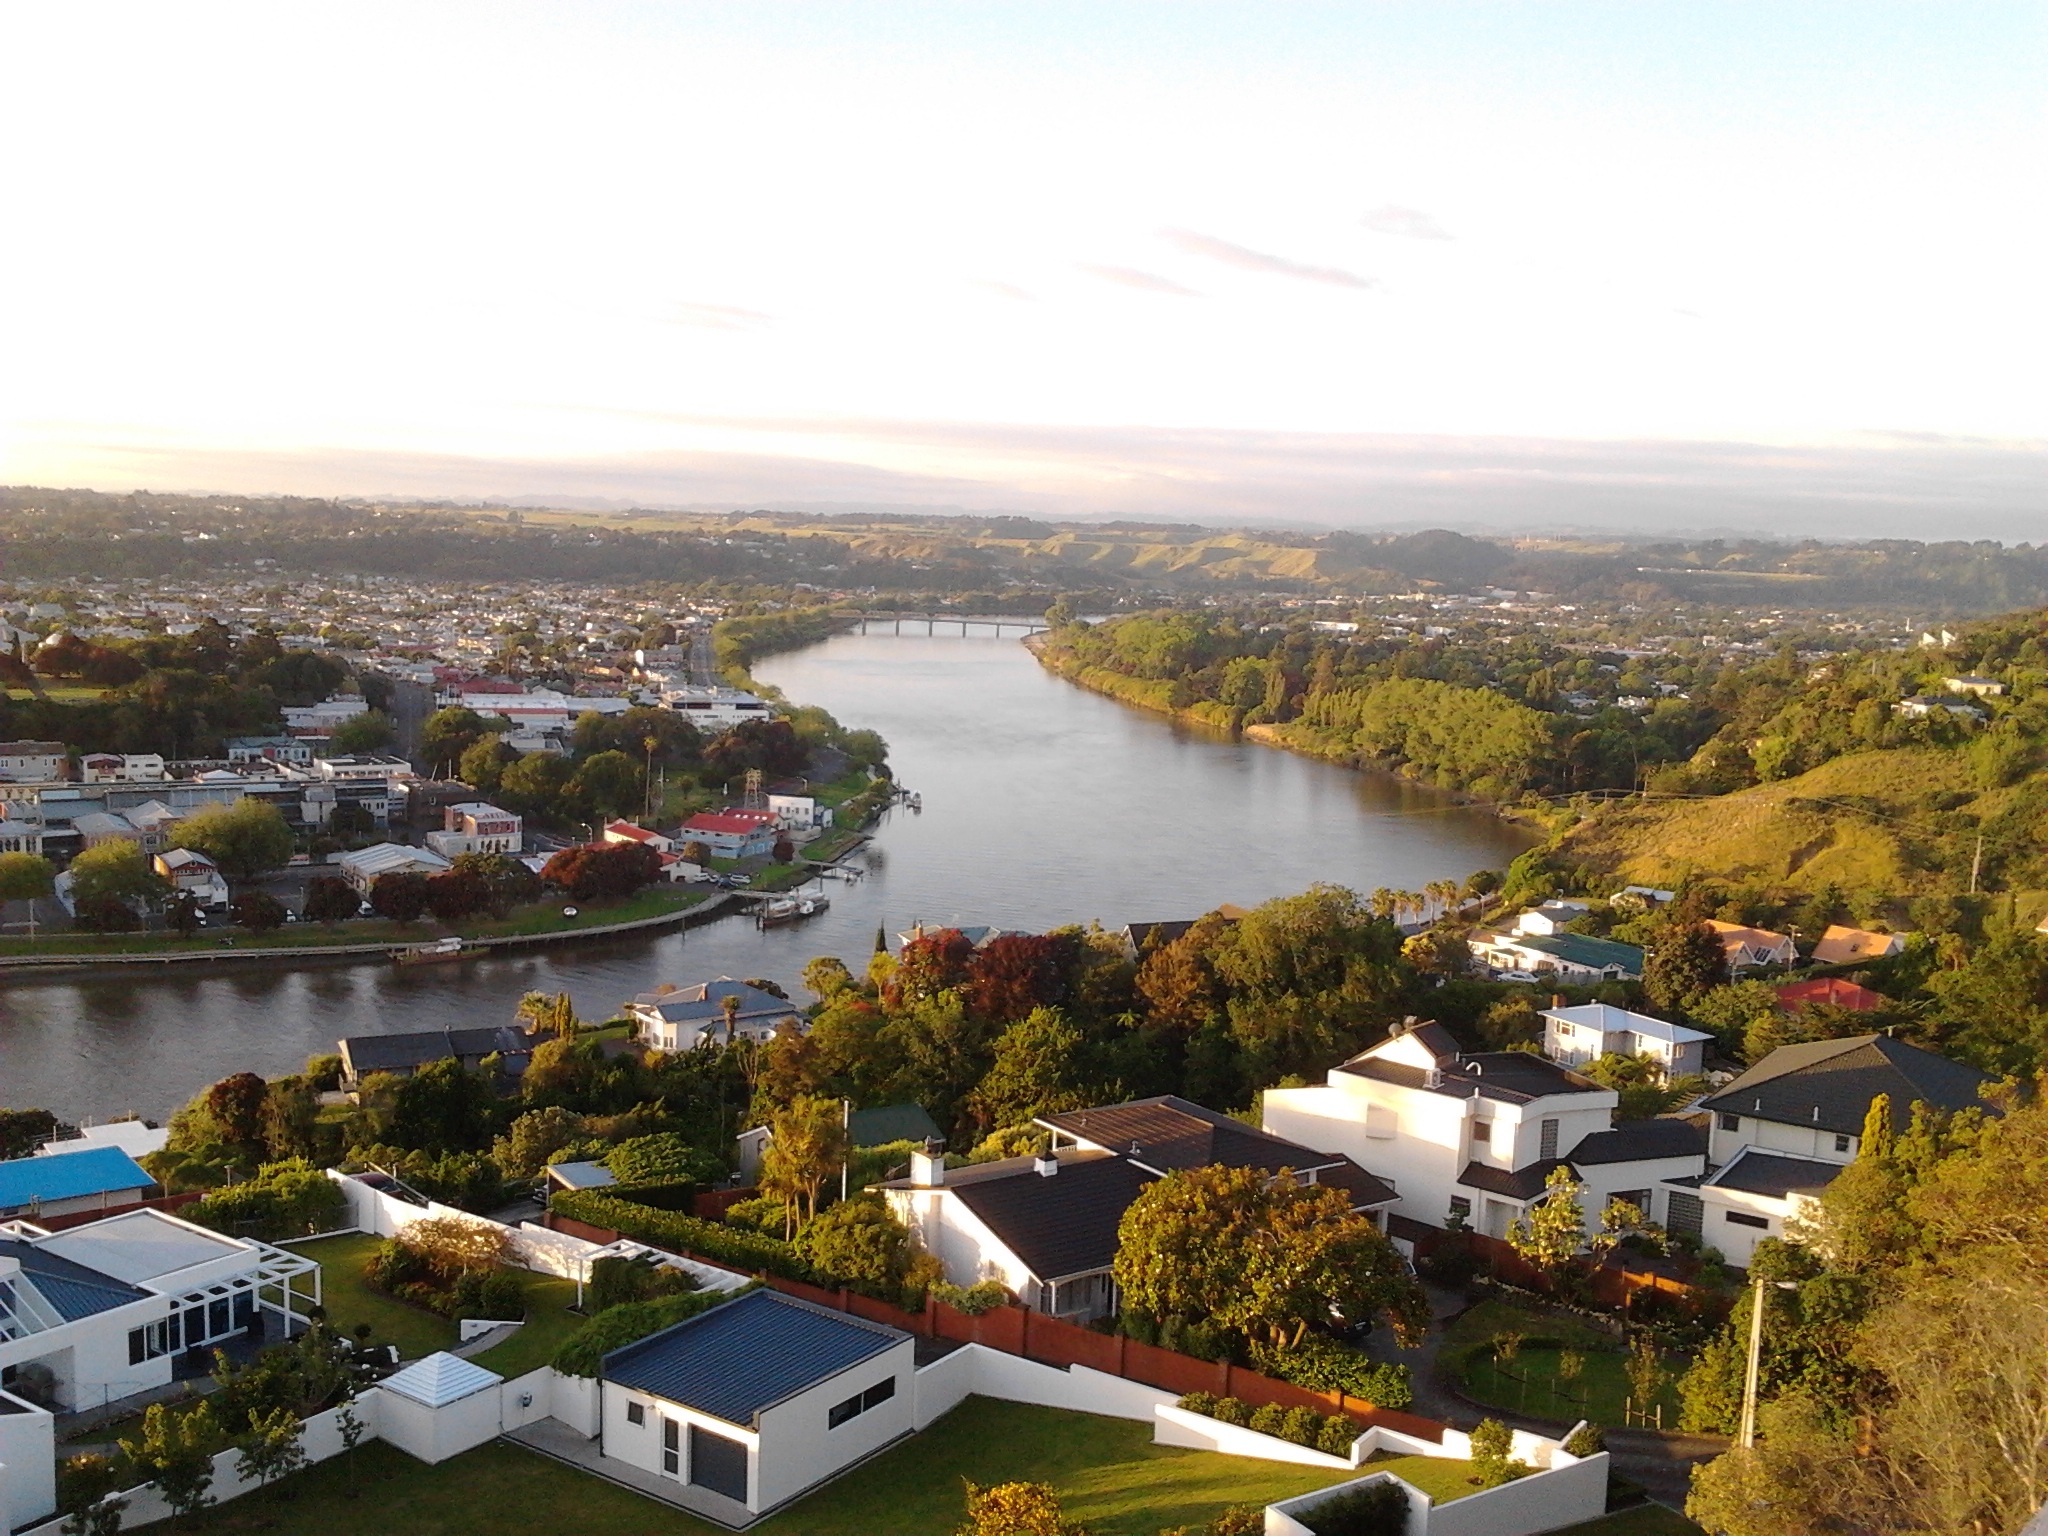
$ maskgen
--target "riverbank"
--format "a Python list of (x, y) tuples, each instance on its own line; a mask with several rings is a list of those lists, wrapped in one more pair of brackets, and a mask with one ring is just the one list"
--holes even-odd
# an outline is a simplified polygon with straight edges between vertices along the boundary
[(545, 914), (515, 914), (493, 922), (457, 925), (370, 923), (312, 933), (278, 930), (265, 935), (237, 934), (232, 943), (191, 949), (191, 939), (180, 935), (113, 935), (90, 950), (50, 950), (42, 945), (79, 942), (74, 936), (42, 941), (6, 940), (11, 952), (0, 952), (0, 972), (77, 971), (287, 961), (385, 960), (434, 939), (461, 937), (464, 956), (670, 929), (711, 920), (736, 904), (732, 892), (648, 891), (609, 908), (578, 908), (575, 917), (563, 917), (558, 907)]

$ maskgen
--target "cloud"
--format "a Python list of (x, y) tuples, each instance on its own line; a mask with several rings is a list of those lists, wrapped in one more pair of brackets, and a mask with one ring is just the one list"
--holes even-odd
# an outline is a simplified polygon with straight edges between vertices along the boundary
[(1364, 227), (1379, 233), (1417, 239), (1449, 241), (1455, 237), (1447, 231), (1428, 213), (1391, 204), (1387, 204), (1368, 212), (1362, 220)]
[(1201, 297), (1199, 293), (1160, 275), (1122, 266), (1087, 263), (1076, 263), (1079, 269), (1104, 281), (1138, 290), (1184, 297)]
[(1353, 289), (1369, 289), (1377, 286), (1377, 280), (1359, 275), (1343, 269), (1313, 265), (1258, 251), (1217, 238), (1182, 229), (1164, 229), (1159, 236), (1187, 254), (1205, 258), (1242, 270), (1281, 276)]
[(1022, 302), (1037, 302), (1036, 295), (1014, 284), (993, 280), (975, 280), (975, 285), (999, 296)]
[(726, 306), (688, 303), (678, 303), (662, 318), (668, 323), (707, 329), (740, 331), (759, 330), (772, 324), (772, 317), (765, 313), (749, 309)]

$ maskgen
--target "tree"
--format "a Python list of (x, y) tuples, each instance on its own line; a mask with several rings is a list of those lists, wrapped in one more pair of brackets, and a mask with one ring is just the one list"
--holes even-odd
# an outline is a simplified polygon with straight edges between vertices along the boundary
[(426, 910), (439, 922), (452, 924), (484, 910), (490, 902), (490, 893), (483, 880), (472, 873), (453, 869), (427, 877)]
[(568, 791), (576, 770), (564, 759), (546, 752), (525, 753), (503, 768), (499, 781), (498, 790), (500, 798), (507, 807), (531, 819), (545, 823), (559, 823), (572, 818), (573, 807)]
[(302, 915), (306, 920), (327, 923), (339, 922), (355, 917), (360, 907), (360, 897), (346, 881), (332, 876), (317, 876), (307, 884)]
[(1594, 1081), (1618, 1093), (1617, 1118), (1622, 1120), (1652, 1118), (1693, 1100), (1706, 1088), (1704, 1077), (1684, 1076), (1667, 1080), (1662, 1062), (1647, 1052), (1633, 1055), (1608, 1052), (1578, 1069)]
[(41, 855), (24, 852), (0, 853), (0, 902), (35, 900), (50, 895), (54, 887), (54, 865)]
[(1175, 1172), (1145, 1187), (1122, 1216), (1114, 1274), (1127, 1303), (1161, 1319), (1210, 1320), (1243, 1335), (1295, 1343), (1309, 1327), (1348, 1328), (1384, 1313), (1402, 1341), (1419, 1338), (1427, 1319), (1427, 1301), (1389, 1242), (1332, 1187), (1295, 1183), (1260, 1170), (1215, 1165)]
[(341, 1440), (347, 1461), (348, 1496), (352, 1498), (359, 1495), (354, 1480), (354, 1454), (368, 1427), (354, 1412), (354, 1399), (350, 1398), (341, 1405), (336, 1414), (335, 1426)]
[(771, 849), (771, 859), (773, 863), (784, 864), (794, 863), (795, 858), (795, 845), (787, 835), (778, 835)]
[(551, 995), (534, 990), (523, 996), (515, 1014), (529, 1034), (568, 1037), (575, 1035), (581, 1027), (570, 996), (567, 992)]
[(241, 1441), (235, 1472), (244, 1480), (254, 1479), (265, 1491), (274, 1482), (299, 1470), (308, 1463), (302, 1440), (302, 1423), (292, 1408), (280, 1406), (269, 1413), (252, 1419), (250, 1433)]
[(139, 846), (131, 840), (113, 839), (83, 850), (70, 862), (73, 901), (81, 906), (87, 903), (116, 902), (131, 908), (155, 909), (167, 898), (171, 887), (155, 873)]
[(1527, 1475), (1531, 1469), (1526, 1464), (1512, 1457), (1513, 1432), (1502, 1420), (1490, 1418), (1481, 1421), (1470, 1433), (1471, 1464), (1482, 1488), (1497, 1487)]
[(393, 723), (389, 716), (379, 710), (371, 709), (358, 714), (336, 725), (330, 734), (330, 746), (337, 754), (364, 754), (382, 752), (392, 743), (395, 733)]
[(483, 906), (495, 916), (502, 917), (513, 908), (537, 900), (542, 892), (542, 880), (520, 859), (501, 853), (469, 853), (456, 856), (451, 872), (475, 882), (481, 893)]
[(416, 872), (400, 870), (380, 876), (372, 885), (370, 903), (375, 913), (402, 924), (415, 921), (426, 911), (430, 894), (427, 877)]
[(827, 1178), (839, 1167), (846, 1153), (843, 1107), (839, 1100), (807, 1095), (794, 1101), (771, 1121), (771, 1136), (762, 1160), (759, 1181), (763, 1192), (784, 1200), (786, 1230), (793, 1230), (801, 1206), (804, 1221), (817, 1216), (820, 1192)]
[(230, 805), (210, 806), (195, 812), (177, 824), (174, 845), (205, 855), (231, 880), (247, 881), (266, 871), (284, 867), (294, 851), (294, 837), (282, 814), (269, 803), (246, 797)]
[(528, 1111), (514, 1119), (506, 1133), (494, 1142), (492, 1155), (507, 1181), (533, 1178), (561, 1152), (586, 1140), (588, 1132), (585, 1116), (558, 1105)]
[(627, 1139), (614, 1146), (606, 1156), (605, 1164), (621, 1185), (688, 1182), (706, 1183), (721, 1179), (725, 1170), (718, 1158), (702, 1150), (677, 1132), (661, 1132)]
[(146, 1410), (140, 1439), (120, 1441), (123, 1449), (137, 1468), (158, 1490), (179, 1521), (212, 1503), (213, 1456), (223, 1438), (209, 1404), (202, 1400), (196, 1407), (176, 1414), (163, 1403), (151, 1404)]
[(187, 938), (200, 927), (203, 919), (200, 903), (194, 893), (180, 890), (172, 896), (165, 910), (166, 925), (181, 936)]
[(798, 1252), (824, 1273), (879, 1294), (887, 1294), (901, 1282), (911, 1249), (907, 1229), (876, 1200), (859, 1196), (835, 1205), (812, 1220), (795, 1239)]
[(660, 857), (654, 850), (640, 843), (578, 845), (554, 854), (542, 869), (542, 880), (565, 891), (576, 901), (623, 900), (660, 877)]
[(712, 855), (709, 845), (702, 841), (693, 839), (683, 844), (679, 852), (683, 861), (701, 867), (707, 866)]
[(975, 1116), (986, 1129), (1025, 1123), (1040, 1115), (1082, 1107), (1092, 1099), (1084, 1090), (1080, 1059), (1086, 1042), (1080, 1031), (1056, 1008), (1038, 1008), (1008, 1029), (996, 1040), (994, 1062), (972, 1094)]
[(438, 776), (446, 776), (475, 742), (490, 730), (483, 716), (467, 708), (451, 707), (442, 709), (427, 717), (422, 727), (422, 755), (429, 768)]
[(989, 1486), (978, 1485), (970, 1480), (966, 1484), (966, 1520), (954, 1536), (1088, 1536), (1085, 1526), (1065, 1520), (1058, 1496), (1048, 1483), (1013, 1482)]
[(1716, 932), (1702, 923), (1669, 922), (1663, 924), (1645, 962), (1643, 986), (1654, 1004), (1663, 1011), (1683, 1013), (1708, 992), (1727, 983), (1729, 976), (1724, 949)]
[(517, 760), (520, 754), (494, 733), (475, 739), (460, 755), (457, 772), (459, 779), (484, 794), (495, 793), (499, 788), (503, 772), (507, 765)]
[(645, 780), (641, 764), (622, 751), (608, 750), (588, 758), (575, 771), (569, 791), (580, 811), (589, 819), (600, 820), (622, 817), (640, 810), (645, 792)]
[(1569, 1166), (1561, 1164), (1547, 1176), (1544, 1194), (1525, 1217), (1510, 1222), (1506, 1239), (1518, 1255), (1553, 1279), (1573, 1261), (1587, 1241), (1582, 1201), (1584, 1186), (1575, 1178)]
[(250, 1162), (260, 1161), (267, 1149), (264, 1124), (265, 1107), (269, 1093), (269, 1084), (257, 1074), (245, 1071), (236, 1073), (215, 1082), (205, 1092), (204, 1107), (219, 1138), (238, 1149)]
[(453, 1057), (428, 1063), (397, 1085), (388, 1137), (400, 1147), (438, 1153), (467, 1150), (485, 1142), (494, 1100), (489, 1084), (482, 1075), (469, 1071)]
[(55, 1136), (59, 1123), (55, 1114), (47, 1109), (36, 1108), (19, 1110), (0, 1109), (0, 1161), (9, 1161), (30, 1156), (41, 1146)]
[(254, 933), (270, 932), (281, 926), (286, 920), (287, 910), (282, 902), (266, 892), (250, 891), (235, 898), (231, 908), (231, 914), (235, 923)]

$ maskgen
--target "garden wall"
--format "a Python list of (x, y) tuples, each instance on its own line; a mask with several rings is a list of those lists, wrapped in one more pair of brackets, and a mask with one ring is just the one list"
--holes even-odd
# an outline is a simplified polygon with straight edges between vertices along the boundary
[(1383, 1481), (1396, 1481), (1409, 1491), (1409, 1509), (1404, 1536), (1534, 1536), (1599, 1518), (1605, 1512), (1608, 1472), (1607, 1453), (1581, 1459), (1557, 1449), (1554, 1466), (1498, 1488), (1481, 1491), (1441, 1504), (1392, 1473), (1374, 1473), (1266, 1507), (1264, 1536), (1313, 1536), (1313, 1529), (1302, 1517), (1333, 1496)]
[(1171, 1394), (1082, 1367), (1063, 1370), (984, 1346), (969, 1344), (916, 1371), (915, 1426), (921, 1430), (971, 1394), (1151, 1423), (1158, 1408), (1174, 1402)]
[(1210, 1451), (1230, 1455), (1344, 1470), (1355, 1465), (1355, 1460), (1336, 1456), (1283, 1439), (1166, 1404), (1155, 1409), (1154, 1443)]

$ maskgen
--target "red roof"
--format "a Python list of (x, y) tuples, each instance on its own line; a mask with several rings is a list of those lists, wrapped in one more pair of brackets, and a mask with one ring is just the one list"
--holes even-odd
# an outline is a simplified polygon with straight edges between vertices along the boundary
[(1776, 996), (1781, 1006), (1794, 1013), (1810, 1005), (1825, 1004), (1860, 1012), (1876, 1011), (1887, 1005), (1888, 999), (1873, 990), (1838, 977), (1811, 980), (1784, 985), (1776, 989)]
[(682, 832), (707, 832), (730, 835), (743, 835), (774, 826), (777, 821), (776, 814), (764, 811), (733, 810), (729, 811), (700, 813), (690, 818), (682, 828)]
[(614, 820), (606, 824), (604, 830), (605, 834), (612, 834), (638, 842), (647, 842), (656, 838), (659, 834), (622, 820)]

